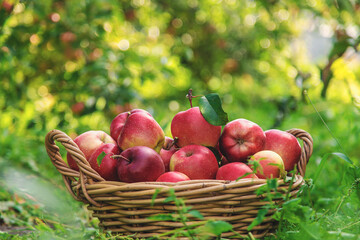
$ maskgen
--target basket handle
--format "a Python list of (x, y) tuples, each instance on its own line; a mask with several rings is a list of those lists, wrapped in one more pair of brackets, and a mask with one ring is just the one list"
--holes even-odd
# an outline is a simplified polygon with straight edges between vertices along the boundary
[[(90, 197), (87, 193), (85, 185), (88, 181), (90, 184), (94, 181), (105, 181), (94, 169), (92, 169), (89, 163), (86, 159), (82, 151), (78, 147), (77, 145), (68, 135), (61, 131), (57, 130), (52, 130), (46, 135), (45, 142), (46, 151), (50, 158), (53, 164), (56, 168), (62, 175), (63, 179), (68, 190), (71, 194), (76, 200), (86, 202), (86, 201), (90, 202), (95, 205), (100, 205), (90, 198)], [(66, 151), (70, 154), (77, 164), (79, 168), (79, 171), (74, 170), (69, 167), (64, 161), (59, 151), (59, 147), (55, 143), (55, 141), (59, 142), (65, 147)], [(76, 178), (79, 178), (78, 186), (74, 188), (72, 186), (72, 182), (77, 182)], [(79, 192), (79, 188), (81, 188), (86, 200), (80, 196)]]
[(304, 177), (306, 170), (306, 166), (312, 154), (313, 150), (313, 140), (310, 134), (303, 130), (294, 128), (286, 131), (303, 141), (303, 146), (301, 152), (301, 156), (300, 160), (297, 165), (297, 170), (299, 174), (303, 177)]

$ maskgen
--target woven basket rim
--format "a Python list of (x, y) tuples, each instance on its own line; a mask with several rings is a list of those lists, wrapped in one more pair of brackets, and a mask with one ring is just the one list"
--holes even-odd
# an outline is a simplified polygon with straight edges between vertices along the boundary
[[(219, 184), (224, 184), (228, 186), (235, 184), (236, 186), (265, 184), (267, 180), (265, 179), (246, 179), (246, 178), (235, 181), (209, 179), (191, 180), (174, 183), (168, 182), (157, 182), (153, 181), (149, 182), (143, 182), (129, 183), (118, 181), (107, 181), (100, 176), (90, 165), (82, 152), (71, 138), (65, 133), (59, 130), (54, 129), (47, 134), (45, 140), (45, 144), (47, 152), (53, 164), (62, 175), (67, 188), (76, 200), (82, 200), (77, 197), (72, 188), (75, 181), (79, 188), (85, 189), (85, 185), (94, 184), (113, 185), (120, 185), (125, 186), (128, 190), (132, 187), (143, 185), (152, 188), (161, 188), (161, 186), (174, 187), (189, 186), (195, 184), (204, 184), (208, 183)], [(313, 150), (313, 140), (310, 134), (301, 129), (294, 128), (286, 131), (303, 141), (300, 161), (297, 165), (297, 175), (304, 177), (306, 169), (306, 167)], [(79, 171), (71, 169), (63, 159), (59, 152), (59, 148), (55, 143), (55, 141), (59, 142), (64, 146), (66, 150), (73, 158), (76, 162), (79, 168)], [(282, 184), (284, 179), (278, 179), (278, 184)], [(91, 201), (89, 196), (86, 196), (87, 200)]]

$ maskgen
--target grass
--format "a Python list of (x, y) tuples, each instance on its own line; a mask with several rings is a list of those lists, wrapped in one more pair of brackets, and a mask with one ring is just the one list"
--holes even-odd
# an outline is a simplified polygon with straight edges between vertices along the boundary
[[(358, 143), (360, 139), (359, 114), (358, 110), (353, 104), (341, 104), (334, 102), (317, 101), (315, 104), (332, 133), (330, 133), (311, 105), (299, 104), (297, 110), (288, 115), (279, 128), (285, 130), (293, 127), (302, 128), (311, 133), (314, 139), (314, 153), (307, 167), (306, 182), (301, 195), (285, 203), (274, 217), (281, 221), (280, 227), (275, 236), (266, 237), (269, 239), (360, 239), (360, 176)], [(44, 140), (47, 130), (36, 130), (29, 128), (18, 130), (13, 126), (1, 126), (0, 153), (0, 227), (0, 239), (115, 239), (115, 237), (102, 232), (97, 226), (98, 220), (93, 218), (82, 204), (72, 199), (63, 185), (61, 176), (52, 165), (45, 151)], [(267, 109), (259, 107), (260, 116), (266, 115)], [(271, 128), (269, 120), (264, 126), (257, 122), (265, 129)], [(86, 125), (81, 125), (80, 129), (86, 129)], [(123, 236), (124, 240), (132, 237)], [(63, 148), (61, 152), (65, 156)]]

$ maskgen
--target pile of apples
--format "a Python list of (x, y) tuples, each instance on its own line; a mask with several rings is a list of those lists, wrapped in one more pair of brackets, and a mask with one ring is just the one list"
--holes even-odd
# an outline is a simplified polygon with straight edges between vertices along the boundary
[[(110, 127), (110, 135), (102, 131), (88, 131), (76, 137), (74, 141), (83, 153), (93, 169), (107, 181), (136, 182), (156, 181), (163, 182), (174, 182), (198, 179), (213, 179), (233, 181), (242, 178), (264, 179), (269, 178), (279, 178), (288, 171), (292, 171), (300, 159), (301, 153), (301, 146), (293, 135), (284, 131), (273, 129), (264, 132), (260, 126), (255, 123), (245, 119), (237, 119), (227, 123), (224, 127), (213, 125), (206, 121), (198, 107), (193, 107), (187, 110), (177, 113), (172, 120), (171, 125), (172, 138), (166, 137), (163, 130), (149, 112), (141, 109), (137, 109), (119, 114), (113, 120)], [(75, 170), (79, 170), (77, 164), (68, 152), (67, 158), (69, 166)]]

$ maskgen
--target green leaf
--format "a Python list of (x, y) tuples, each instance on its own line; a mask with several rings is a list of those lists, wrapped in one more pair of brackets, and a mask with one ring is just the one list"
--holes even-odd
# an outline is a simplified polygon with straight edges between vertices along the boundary
[(267, 179), (267, 184), (269, 188), (269, 189), (274, 190), (276, 191), (278, 186), (278, 180), (276, 179)]
[(177, 199), (175, 194), (175, 190), (172, 188), (170, 189), (169, 190), (169, 197), (167, 197), (164, 201), (164, 203), (173, 202), (171, 201), (176, 201)]
[(172, 214), (156, 214), (158, 215), (149, 216), (148, 219), (162, 221), (170, 221), (168, 220), (173, 221), (177, 219), (173, 217)]
[(216, 158), (217, 161), (220, 168), (222, 162), (222, 158), (218, 150), (214, 147), (207, 146), (207, 148), (211, 150)]
[(232, 230), (232, 225), (224, 221), (209, 221), (204, 225), (203, 230), (206, 232), (211, 233), (217, 236), (225, 232)]
[(248, 172), (236, 179), (237, 182), (238, 180), (239, 182), (239, 180), (244, 178), (254, 173), (252, 172)]
[(313, 178), (313, 183), (315, 184), (319, 176), (323, 169), (326, 164), (329, 157), (329, 156), (333, 155), (338, 157), (344, 160), (352, 165), (354, 165), (353, 163), (345, 154), (336, 152), (335, 153), (331, 153), (325, 154), (316, 170), (315, 174)]
[(350, 45), (349, 41), (346, 39), (339, 41), (334, 43), (333, 47), (329, 54), (329, 59), (333, 57), (339, 58), (340, 57), (344, 54), (346, 50)]
[(262, 223), (262, 222), (265, 218), (266, 214), (268, 213), (269, 209), (265, 207), (265, 208), (260, 209), (258, 212), (257, 216), (253, 221), (248, 227), (247, 230), (250, 231), (252, 230), (252, 228)]
[(103, 151), (102, 153), (98, 155), (97, 160), (98, 166), (100, 166), (104, 157), (106, 156), (106, 153)]
[(202, 214), (197, 210), (193, 210), (189, 211), (189, 214), (199, 219), (203, 220), (204, 218)]
[(250, 161), (249, 159), (248, 164), (253, 171), (254, 175), (256, 172), (260, 172), (258, 173), (263, 174), (263, 170), (261, 164), (258, 162), (264, 158), (257, 159), (259, 160), (254, 160), (254, 159), (251, 155)]
[(219, 95), (215, 93), (213, 93), (204, 96), (200, 98), (199, 103), (199, 107), (202, 114), (206, 121), (213, 125), (218, 126), (225, 125), (228, 121), (228, 117), (227, 113), (225, 113), (222, 107), (222, 104)]
[(354, 164), (350, 158), (344, 154), (343, 153), (335, 152), (336, 153), (331, 153), (331, 154), (336, 156), (342, 159), (352, 165)]
[(152, 196), (151, 206), (154, 206), (155, 200), (157, 196), (161, 190), (162, 189), (156, 189), (153, 195)]

